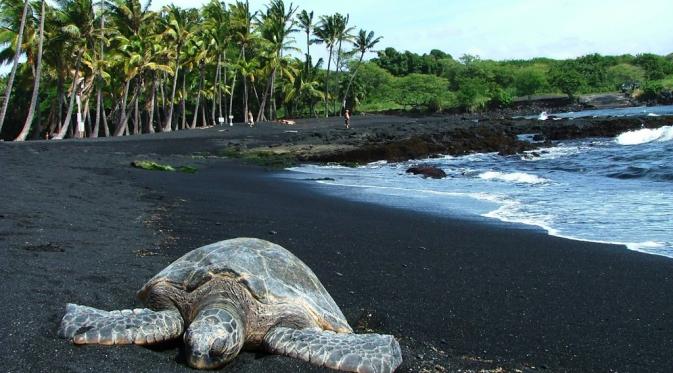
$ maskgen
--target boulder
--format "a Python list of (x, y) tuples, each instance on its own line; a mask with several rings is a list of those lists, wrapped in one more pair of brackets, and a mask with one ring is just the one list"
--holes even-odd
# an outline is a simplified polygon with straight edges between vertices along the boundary
[(439, 179), (443, 178), (447, 176), (445, 172), (441, 169), (435, 166), (427, 165), (419, 165), (417, 166), (413, 166), (406, 170), (407, 173), (411, 173), (415, 175), (421, 175), (425, 178), (429, 177), (435, 179)]

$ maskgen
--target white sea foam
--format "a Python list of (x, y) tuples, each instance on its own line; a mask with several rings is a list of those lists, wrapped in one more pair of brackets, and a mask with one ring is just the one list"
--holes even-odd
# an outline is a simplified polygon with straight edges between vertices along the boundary
[(630, 131), (620, 134), (615, 140), (617, 144), (624, 145), (635, 145), (648, 143), (656, 141), (661, 142), (673, 140), (673, 126), (666, 126), (654, 129), (642, 129), (634, 131)]
[(522, 157), (522, 160), (532, 161), (539, 160), (551, 160), (556, 159), (561, 157), (565, 157), (573, 155), (580, 153), (583, 149), (577, 146), (558, 146), (556, 147), (546, 148), (539, 150), (525, 151), (526, 156)]
[(533, 175), (525, 173), (518, 172), (510, 173), (504, 173), (493, 171), (489, 171), (483, 173), (479, 175), (479, 178), (486, 180), (492, 180), (508, 182), (528, 184), (541, 184), (548, 183), (549, 180)]

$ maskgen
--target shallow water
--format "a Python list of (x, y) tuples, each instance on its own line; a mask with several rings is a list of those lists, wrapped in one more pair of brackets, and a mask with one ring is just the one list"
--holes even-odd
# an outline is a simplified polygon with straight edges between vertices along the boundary
[[(559, 143), (556, 147), (529, 152), (514, 156), (500, 156), (496, 154), (479, 154), (397, 163), (379, 162), (356, 168), (333, 166), (323, 167), (308, 165), (291, 169), (293, 177), (316, 180), (322, 190), (357, 200), (428, 212), (434, 214), (519, 223), (540, 227), (553, 235), (582, 240), (623, 244), (633, 250), (673, 257), (673, 126), (653, 130), (647, 129), (625, 133), (616, 138), (592, 139)], [(443, 169), (449, 177), (440, 180), (426, 179), (404, 173), (408, 167), (420, 163), (430, 163)]]
[[(659, 106), (646, 106), (606, 109), (600, 109), (586, 110), (574, 112), (563, 112), (561, 113), (547, 112), (547, 114), (552, 115), (558, 118), (570, 118), (570, 119), (586, 117), (628, 117), (657, 116), (666, 116), (673, 115), (673, 105), (663, 105)], [(539, 115), (525, 116), (526, 119), (535, 119), (539, 118)]]

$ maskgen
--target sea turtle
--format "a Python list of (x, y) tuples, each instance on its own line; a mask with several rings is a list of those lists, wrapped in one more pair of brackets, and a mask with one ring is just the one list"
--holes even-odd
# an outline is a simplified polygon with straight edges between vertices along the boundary
[(368, 334), (355, 334), (339, 308), (309, 267), (283, 247), (264, 240), (252, 238), (236, 238), (215, 243), (195, 249), (178, 259), (149, 280), (138, 292), (138, 297), (149, 307), (144, 309), (105, 311), (80, 305), (68, 304), (58, 332), (59, 336), (70, 339), (76, 344), (150, 344), (183, 337), (188, 364), (194, 368), (211, 369), (221, 367), (235, 357), (241, 349), (261, 349), (267, 352), (295, 357), (314, 364), (339, 370), (357, 372), (393, 372), (402, 361), (399, 344), (392, 335)]

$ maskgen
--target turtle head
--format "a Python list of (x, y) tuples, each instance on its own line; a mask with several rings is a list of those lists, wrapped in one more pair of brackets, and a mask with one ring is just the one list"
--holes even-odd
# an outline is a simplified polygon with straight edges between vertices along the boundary
[(244, 325), (237, 311), (213, 305), (200, 310), (184, 334), (187, 362), (191, 367), (199, 369), (216, 369), (221, 367), (238, 355), (244, 343), (245, 337)]

